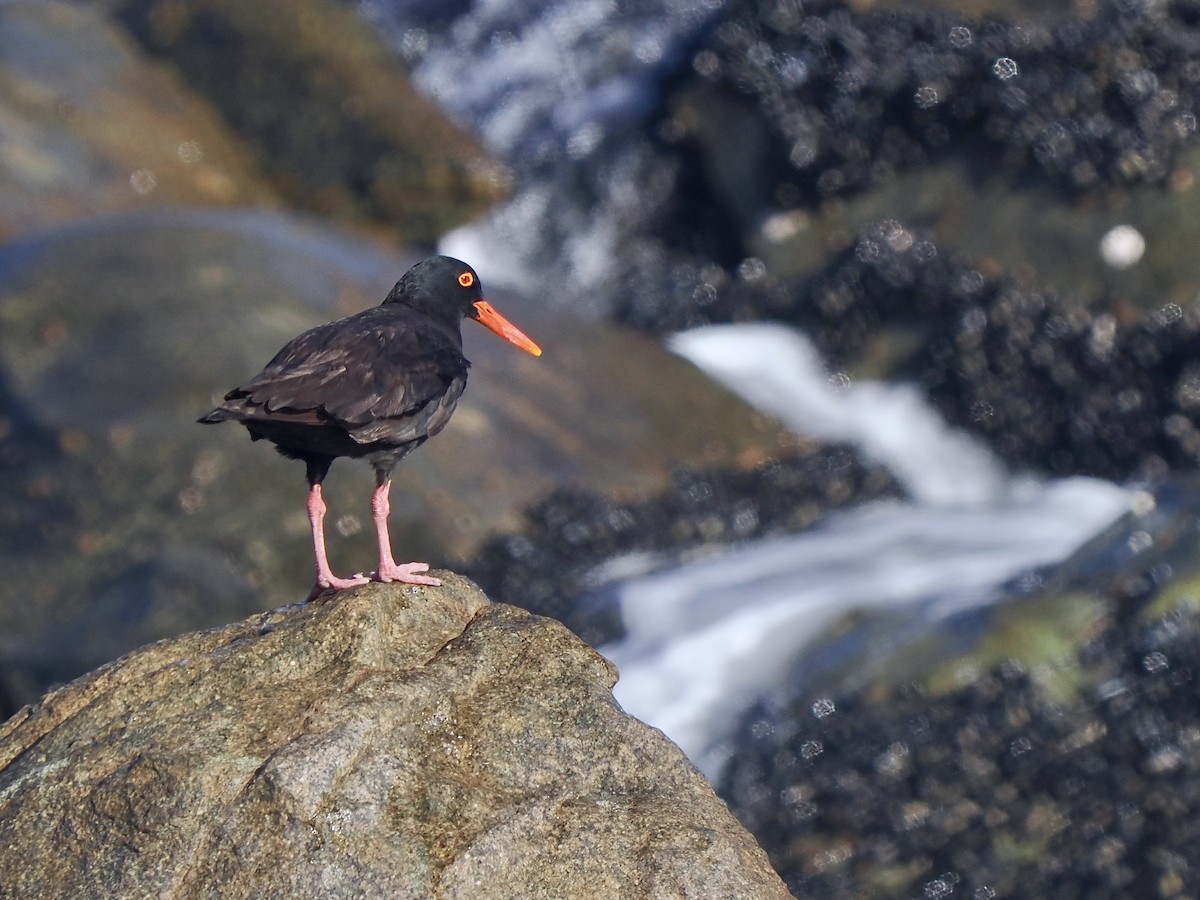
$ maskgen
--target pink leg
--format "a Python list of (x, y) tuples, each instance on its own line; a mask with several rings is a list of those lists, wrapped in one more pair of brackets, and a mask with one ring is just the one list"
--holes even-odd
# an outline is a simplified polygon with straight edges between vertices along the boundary
[(334, 576), (329, 565), (326, 552), (323, 528), (323, 522), (326, 512), (326, 506), (322, 498), (320, 483), (315, 483), (310, 487), (307, 506), (308, 515), (311, 526), (316, 564), (316, 576), (313, 588), (309, 596), (310, 600), (329, 589), (339, 590), (367, 583), (368, 579), (361, 576), (345, 579)]
[(441, 584), (440, 580), (434, 577), (417, 574), (428, 570), (428, 563), (416, 562), (399, 565), (393, 559), (387, 520), (390, 509), (390, 502), (389, 498), (391, 483), (389, 479), (379, 484), (373, 492), (371, 501), (372, 515), (378, 540), (379, 562), (377, 571), (371, 574), (373, 579), (384, 582), (398, 582), (436, 586)]

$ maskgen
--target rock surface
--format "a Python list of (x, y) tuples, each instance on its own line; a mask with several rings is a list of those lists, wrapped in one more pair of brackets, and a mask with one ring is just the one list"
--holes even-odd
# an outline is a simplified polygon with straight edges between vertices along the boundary
[(558, 624), (488, 600), (470, 581), (444, 572), (442, 588), (373, 585), (255, 616), (242, 622), (149, 645), (48, 695), (0, 729), (0, 896), (141, 896), (634, 897), (761, 898), (789, 896), (763, 854), (684, 757), (662, 734), (623, 714), (611, 696), (614, 668)]

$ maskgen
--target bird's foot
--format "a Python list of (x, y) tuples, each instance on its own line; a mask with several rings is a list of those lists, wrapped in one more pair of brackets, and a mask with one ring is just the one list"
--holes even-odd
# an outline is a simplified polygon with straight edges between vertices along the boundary
[(433, 586), (438, 586), (442, 583), (437, 577), (418, 574), (429, 570), (428, 564), (421, 562), (413, 562), (405, 564), (390, 563), (381, 563), (379, 570), (371, 574), (371, 579), (382, 582), (395, 582)]
[(311, 601), (324, 592), (332, 590), (336, 591), (369, 583), (369, 579), (361, 574), (348, 578), (340, 578), (330, 574), (326, 576), (318, 576), (307, 599)]

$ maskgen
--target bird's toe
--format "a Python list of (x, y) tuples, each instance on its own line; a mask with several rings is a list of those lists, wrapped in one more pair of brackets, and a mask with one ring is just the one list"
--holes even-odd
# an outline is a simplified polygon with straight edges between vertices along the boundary
[(394, 582), (432, 586), (438, 586), (442, 583), (438, 578), (421, 574), (429, 569), (428, 564), (421, 562), (411, 562), (413, 563), (383, 565), (371, 576), (374, 580), (382, 582)]

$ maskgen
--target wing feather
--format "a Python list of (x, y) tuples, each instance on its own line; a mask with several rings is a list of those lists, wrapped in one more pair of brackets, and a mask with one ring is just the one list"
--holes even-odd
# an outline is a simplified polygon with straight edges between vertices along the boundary
[(358, 443), (385, 441), (403, 443), (434, 434), (445, 425), (465, 387), (469, 364), (450, 337), (438, 330), (380, 307), (358, 315), (314, 328), (287, 343), (257, 376), (227, 395), (224, 407), (242, 420), (281, 420), (342, 428)]

